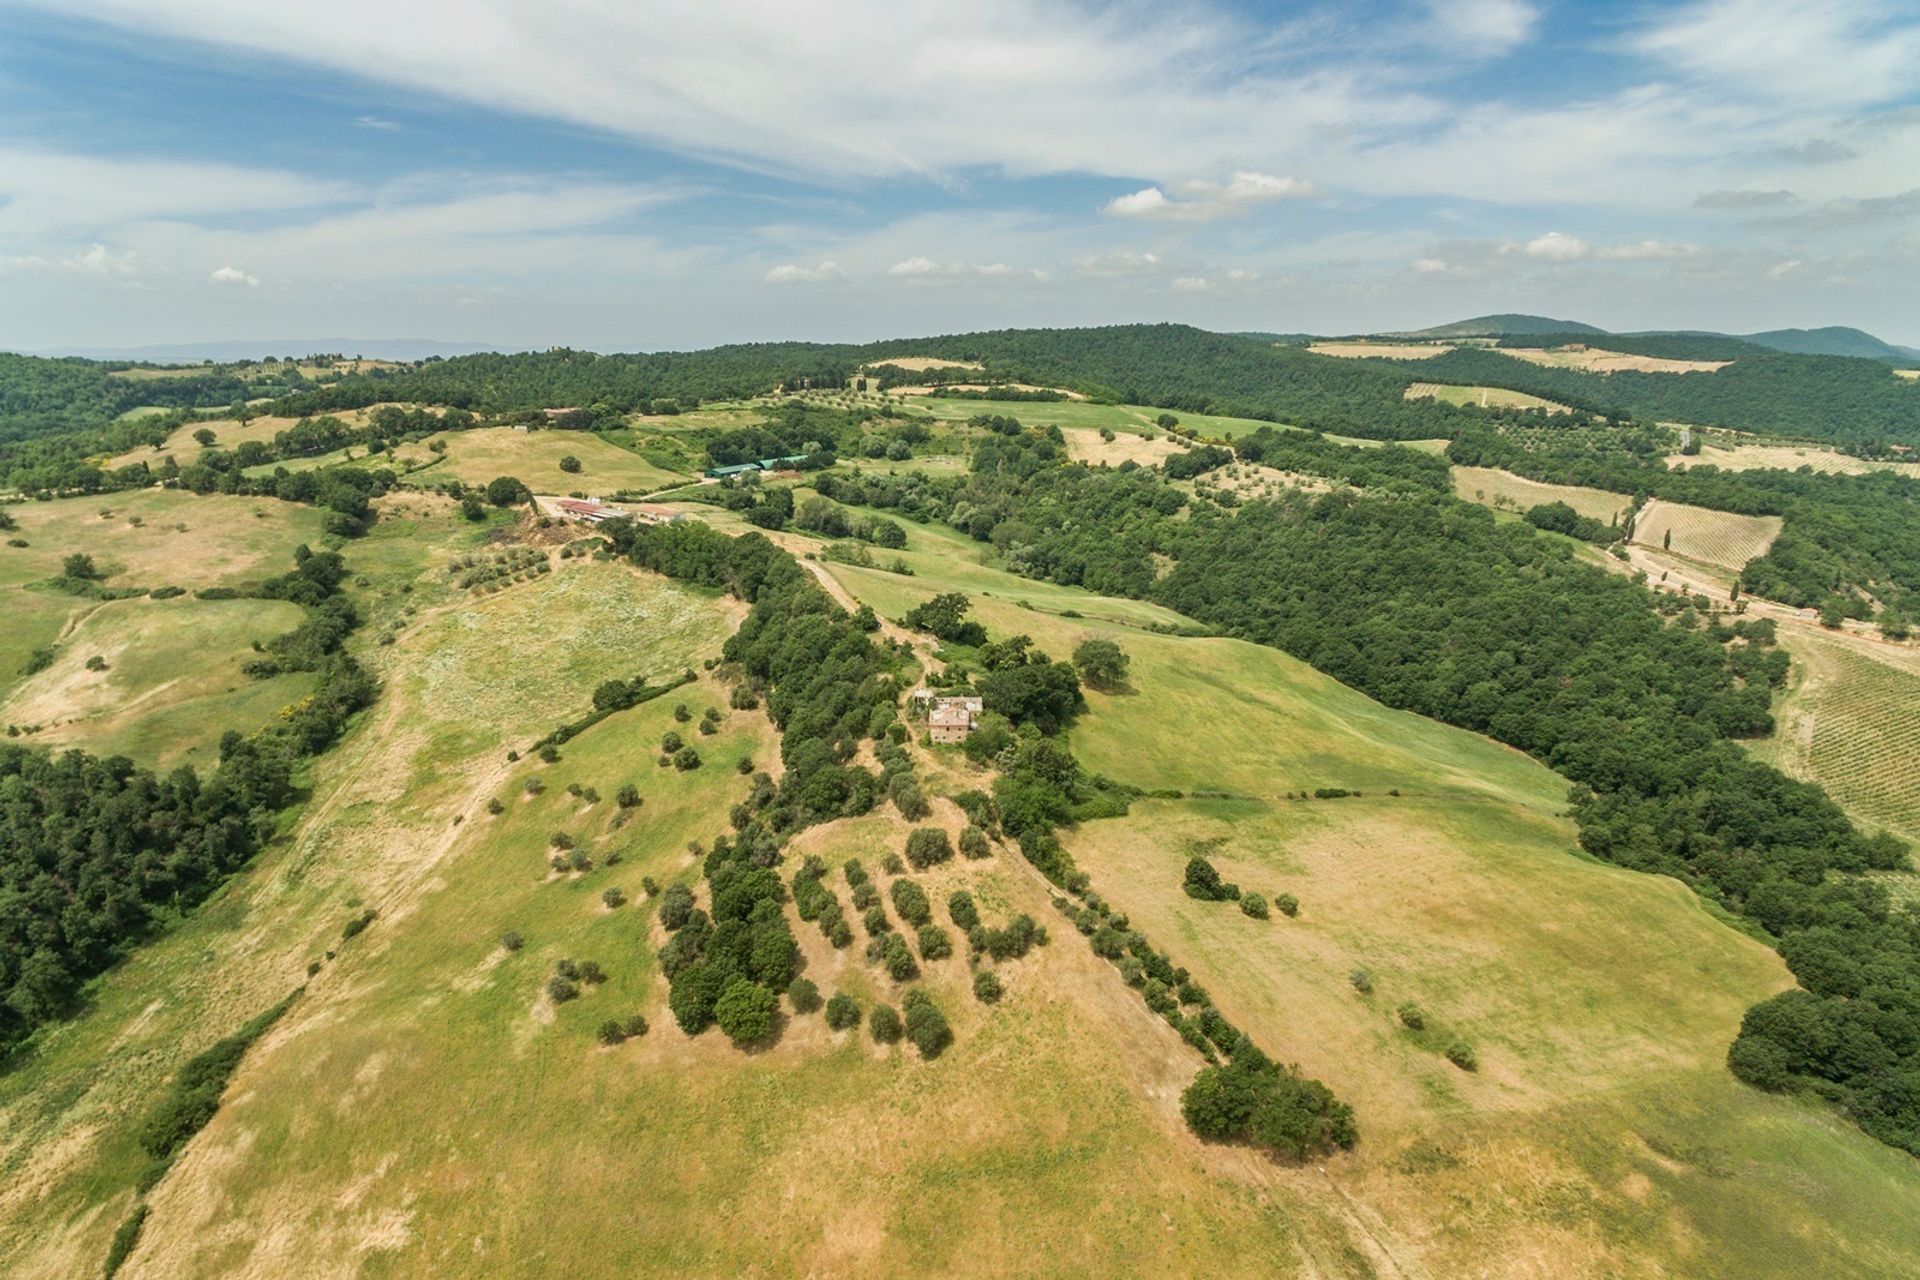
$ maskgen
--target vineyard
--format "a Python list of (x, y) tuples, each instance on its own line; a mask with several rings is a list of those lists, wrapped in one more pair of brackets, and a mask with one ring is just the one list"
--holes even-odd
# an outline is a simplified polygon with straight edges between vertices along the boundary
[(1779, 534), (1783, 523), (1779, 517), (1745, 516), (1651, 498), (1635, 520), (1633, 542), (1737, 573), (1751, 560), (1765, 554)]
[(1788, 772), (1822, 783), (1854, 817), (1920, 842), (1920, 772), (1913, 769), (1914, 742), (1920, 739), (1920, 655), (1911, 650), (1890, 650), (1884, 661), (1822, 634), (1791, 639), (1789, 646), (1803, 674), (1801, 684), (1780, 708), (1781, 731), (1760, 751)]
[(1624, 513), (1630, 503), (1628, 496), (1597, 489), (1537, 482), (1496, 468), (1455, 466), (1451, 470), (1454, 493), (1460, 498), (1499, 509), (1523, 512), (1537, 505), (1563, 501), (1581, 515), (1610, 523)]

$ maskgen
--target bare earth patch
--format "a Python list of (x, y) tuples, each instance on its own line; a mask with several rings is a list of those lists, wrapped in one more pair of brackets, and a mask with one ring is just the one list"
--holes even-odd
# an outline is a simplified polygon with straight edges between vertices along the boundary
[(1105, 439), (1098, 430), (1091, 428), (1063, 428), (1069, 456), (1074, 461), (1097, 465), (1117, 466), (1123, 462), (1132, 461), (1142, 466), (1157, 465), (1181, 450), (1166, 436), (1158, 435), (1151, 440), (1138, 434), (1115, 432), (1112, 439)]
[(1602, 373), (1625, 371), (1668, 373), (1712, 372), (1725, 367), (1731, 361), (1689, 361), (1628, 354), (1596, 348), (1571, 349), (1493, 348), (1500, 353), (1536, 365)]
[(1403, 344), (1364, 342), (1347, 342), (1343, 343), (1317, 343), (1309, 346), (1308, 350), (1314, 353), (1339, 358), (1377, 358), (1426, 359), (1443, 354), (1454, 349), (1452, 345), (1436, 344)]

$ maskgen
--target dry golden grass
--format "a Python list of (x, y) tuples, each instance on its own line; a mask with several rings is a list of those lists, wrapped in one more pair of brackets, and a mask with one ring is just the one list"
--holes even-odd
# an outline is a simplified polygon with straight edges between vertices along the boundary
[(923, 372), (930, 369), (941, 368), (961, 368), (978, 370), (984, 368), (982, 363), (934, 357), (889, 357), (869, 364), (866, 368), (878, 368), (882, 366), (891, 366), (911, 372)]
[[(626, 490), (646, 491), (685, 482), (687, 477), (673, 474), (590, 432), (552, 430), (530, 431), (501, 427), (441, 433), (422, 443), (405, 446), (395, 455), (409, 462), (429, 461), (436, 456), (427, 446), (438, 441), (446, 445), (442, 461), (409, 476), (408, 484), (431, 485), (453, 478), (470, 485), (484, 485), (500, 475), (514, 476), (537, 493), (566, 495), (577, 491), (596, 496)], [(569, 455), (582, 464), (579, 472), (563, 471), (560, 464)]]
[(1423, 359), (1437, 356), (1453, 349), (1451, 344), (1404, 344), (1357, 341), (1310, 344), (1308, 351), (1336, 358), (1378, 358)]
[(1748, 561), (1766, 553), (1783, 528), (1781, 517), (1740, 515), (1651, 498), (1635, 518), (1632, 542), (1639, 545), (1668, 551), (1674, 555), (1738, 573)]
[(1920, 380), (1920, 369), (1897, 369), (1893, 371), (1899, 377), (1910, 380)]
[(1111, 440), (1103, 439), (1099, 430), (1092, 428), (1062, 428), (1071, 460), (1090, 464), (1116, 466), (1126, 461), (1133, 461), (1142, 466), (1156, 466), (1168, 457), (1183, 450), (1164, 434), (1157, 434), (1152, 440), (1133, 432), (1115, 431)]
[(1581, 515), (1609, 523), (1624, 513), (1632, 501), (1630, 497), (1598, 489), (1543, 483), (1492, 468), (1453, 466), (1451, 472), (1454, 493), (1461, 498), (1497, 508), (1523, 513), (1535, 506), (1555, 502), (1565, 502)]
[(1704, 443), (1698, 455), (1671, 454), (1664, 461), (1669, 468), (1676, 469), (1710, 465), (1725, 471), (1769, 469), (1791, 471), (1806, 467), (1818, 473), (1856, 475), (1883, 470), (1920, 478), (1920, 463), (1861, 459), (1821, 446), (1750, 443), (1744, 441), (1736, 448), (1727, 449)]
[[(141, 446), (111, 458), (104, 465), (110, 470), (140, 462), (157, 465), (169, 454), (183, 466), (191, 462), (202, 452), (202, 447), (194, 437), (195, 432), (205, 428), (215, 434), (215, 448), (229, 450), (246, 441), (271, 443), (275, 436), (301, 422), (297, 417), (261, 416), (250, 419), (244, 424), (235, 419), (218, 419), (186, 424), (173, 431), (159, 448)], [(382, 406), (376, 405), (361, 409), (345, 410), (330, 415), (352, 426), (362, 426), (374, 410)]]
[(1674, 373), (1711, 372), (1725, 367), (1729, 361), (1692, 361), (1628, 354), (1590, 347), (1580, 350), (1500, 347), (1494, 349), (1503, 354), (1532, 364), (1600, 373), (1623, 371)]
[(1409, 385), (1404, 394), (1405, 399), (1433, 398), (1445, 403), (1460, 405), (1472, 405), (1484, 408), (1542, 409), (1555, 414), (1573, 412), (1568, 406), (1530, 394), (1492, 386), (1468, 386), (1420, 382)]

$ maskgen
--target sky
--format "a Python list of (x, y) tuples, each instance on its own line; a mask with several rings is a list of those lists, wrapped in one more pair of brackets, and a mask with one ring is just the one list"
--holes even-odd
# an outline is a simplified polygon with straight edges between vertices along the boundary
[(0, 0), (0, 349), (28, 350), (352, 335), (527, 347), (657, 350), (785, 338), (856, 340), (990, 328), (1172, 320), (1220, 330), (1349, 333), (1417, 327), (1489, 312), (1528, 311), (1620, 329), (1852, 325), (1920, 346), (1920, 0), (1706, 0), (1677, 4), (1552, 0), (1342, 0), (1338, 3), (879, 3), (868, 0), (331, 0), (326, 5), (227, 0)]

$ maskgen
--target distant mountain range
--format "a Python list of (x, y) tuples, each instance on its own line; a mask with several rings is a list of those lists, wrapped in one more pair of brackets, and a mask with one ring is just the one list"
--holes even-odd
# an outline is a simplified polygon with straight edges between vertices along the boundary
[[(1908, 364), (1920, 358), (1920, 349), (1898, 346), (1854, 327), (1832, 326), (1813, 329), (1790, 328), (1746, 334), (1729, 334), (1700, 330), (1668, 330), (1621, 332), (1617, 336), (1643, 337), (1675, 333), (1725, 337), (1790, 354), (1850, 356)], [(1491, 314), (1418, 330), (1379, 335), (1392, 337), (1437, 340), (1477, 337), (1510, 337), (1549, 334), (1574, 334), (1606, 337), (1614, 332), (1584, 323), (1525, 314)]]
[(22, 353), (50, 357), (78, 357), (96, 360), (124, 360), (159, 363), (227, 362), (272, 356), (284, 359), (324, 353), (401, 361), (422, 360), (433, 356), (448, 357), (495, 351), (519, 351), (527, 348), (477, 343), (451, 343), (420, 339), (317, 338), (240, 340), (127, 347), (76, 347), (49, 349)]

